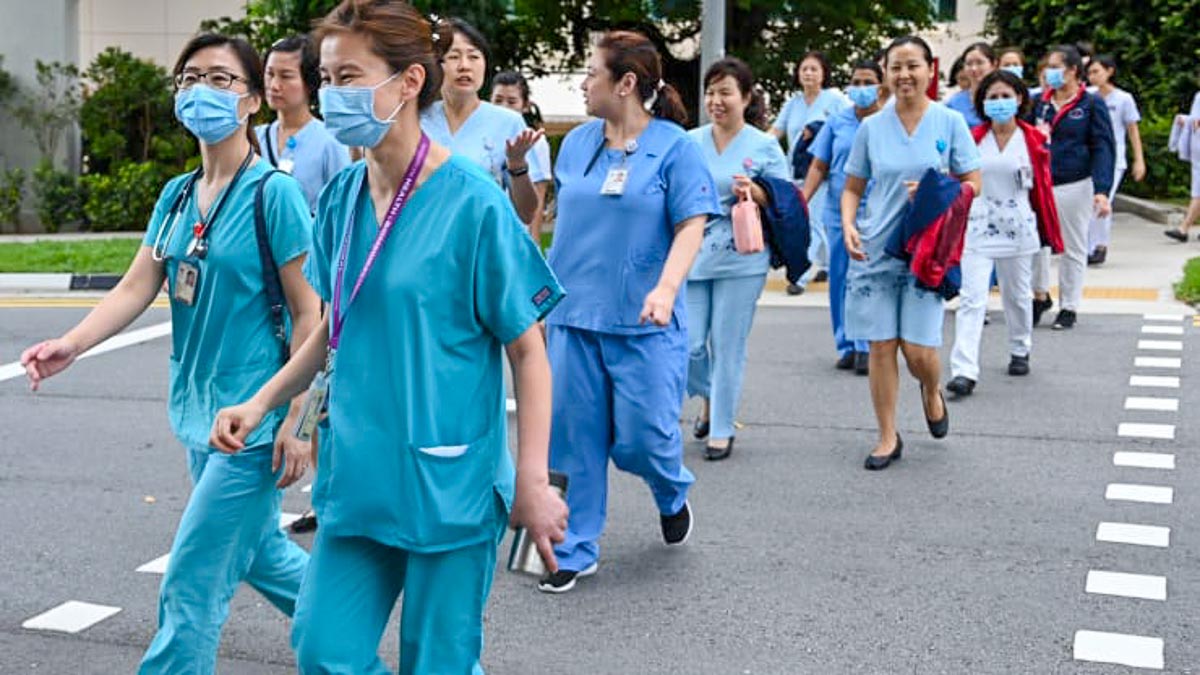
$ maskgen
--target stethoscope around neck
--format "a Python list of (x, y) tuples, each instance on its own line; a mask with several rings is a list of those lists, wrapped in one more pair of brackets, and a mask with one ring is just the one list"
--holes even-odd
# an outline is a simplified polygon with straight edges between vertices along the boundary
[(170, 221), (169, 227), (160, 228), (156, 236), (151, 255), (154, 262), (163, 262), (168, 258), (167, 247), (174, 237), (179, 219), (182, 214), (182, 206), (191, 196), (199, 179), (203, 173), (202, 166), (193, 171), (180, 194), (174, 201), (165, 218)]

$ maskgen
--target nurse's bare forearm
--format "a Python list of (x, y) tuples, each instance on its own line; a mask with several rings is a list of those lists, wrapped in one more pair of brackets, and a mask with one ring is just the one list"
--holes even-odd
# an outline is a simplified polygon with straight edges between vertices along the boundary
[[(1127, 126), (1127, 135), (1132, 146), (1135, 163), (1144, 163), (1144, 155), (1142, 142), (1139, 127), (1137, 123), (1132, 123)], [(1119, 153), (1124, 149), (1118, 149)]]
[(510, 191), (511, 199), (521, 220), (527, 224), (531, 223), (538, 210), (538, 196), (527, 170), (523, 175), (511, 177)]
[[(306, 256), (302, 255), (287, 263), (279, 272), (293, 327), (290, 348), (292, 354), (298, 353), (309, 336), (321, 322), (321, 301), (304, 276), (302, 270)], [(292, 400), (290, 414), (298, 414), (303, 404), (304, 396), (295, 396)]]
[(286, 365), (282, 368), (253, 396), (252, 401), (264, 410), (270, 410), (280, 406), (302, 393), (308, 386), (316, 375), (324, 366), (328, 341), (328, 315), (311, 332), (299, 349), (294, 352)]
[(517, 471), (519, 480), (548, 481), (548, 454), (552, 400), (551, 373), (544, 341), (539, 327), (535, 324), (518, 338), (505, 346), (511, 366), (517, 402), (518, 448)]
[(707, 216), (702, 215), (686, 219), (676, 226), (676, 232), (665, 263), (658, 285), (668, 288), (675, 292), (679, 290), (686, 278), (702, 243)]
[(848, 176), (842, 193), (840, 205), (841, 209), (842, 225), (844, 229), (853, 229), (857, 227), (855, 221), (859, 203), (865, 190), (866, 183), (864, 179), (854, 176)]
[(961, 183), (969, 184), (972, 186), (975, 196), (980, 196), (982, 189), (982, 178), (980, 169), (957, 176)]
[(87, 316), (64, 335), (63, 339), (75, 346), (77, 354), (81, 354), (123, 330), (147, 309), (161, 289), (164, 277), (162, 263), (155, 262), (151, 255), (151, 247), (142, 245), (127, 271), (115, 288), (107, 294)]
[(802, 193), (806, 203), (811, 201), (813, 196), (825, 179), (828, 172), (828, 165), (822, 161), (814, 158), (811, 163), (805, 178)]

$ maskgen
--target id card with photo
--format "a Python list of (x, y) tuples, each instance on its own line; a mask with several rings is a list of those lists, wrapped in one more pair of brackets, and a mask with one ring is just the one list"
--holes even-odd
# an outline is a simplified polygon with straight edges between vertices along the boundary
[(175, 287), (173, 296), (176, 301), (188, 306), (194, 305), (199, 286), (199, 277), (200, 271), (198, 266), (189, 262), (181, 261), (178, 266), (175, 281)]
[(624, 194), (625, 189), (628, 178), (628, 169), (622, 168), (611, 168), (608, 173), (602, 187), (601, 192), (602, 195), (619, 196)]

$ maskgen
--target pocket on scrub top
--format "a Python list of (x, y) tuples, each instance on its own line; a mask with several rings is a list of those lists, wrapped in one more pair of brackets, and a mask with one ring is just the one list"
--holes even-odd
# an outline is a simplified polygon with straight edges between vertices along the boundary
[(468, 444), (430, 446), (411, 445), (408, 454), (414, 483), (406, 489), (407, 512), (410, 518), (417, 545), (428, 546), (448, 545), (489, 532), (496, 515), (494, 483), (496, 479), (496, 453), (494, 433), (489, 433)]
[(649, 256), (641, 256), (628, 259), (622, 264), (622, 272), (620, 282), (622, 307), (620, 309), (620, 326), (638, 326), (640, 316), (646, 297), (657, 285), (665, 260)]

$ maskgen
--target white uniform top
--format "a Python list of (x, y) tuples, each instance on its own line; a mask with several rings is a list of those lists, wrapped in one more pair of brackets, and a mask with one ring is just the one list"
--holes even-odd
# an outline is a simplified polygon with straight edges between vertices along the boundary
[(1032, 254), (1040, 249), (1040, 240), (1030, 198), (1033, 172), (1023, 132), (1019, 127), (1001, 152), (993, 132), (989, 131), (979, 145), (982, 164), (982, 193), (972, 206), (966, 241), (967, 250), (994, 258), (1001, 258)]
[(1102, 97), (1109, 110), (1114, 136), (1116, 159), (1115, 170), (1120, 171), (1126, 170), (1128, 166), (1126, 141), (1127, 125), (1139, 122), (1141, 118), (1137, 105), (1132, 95), (1128, 92), (1118, 88), (1114, 88), (1107, 97)]

